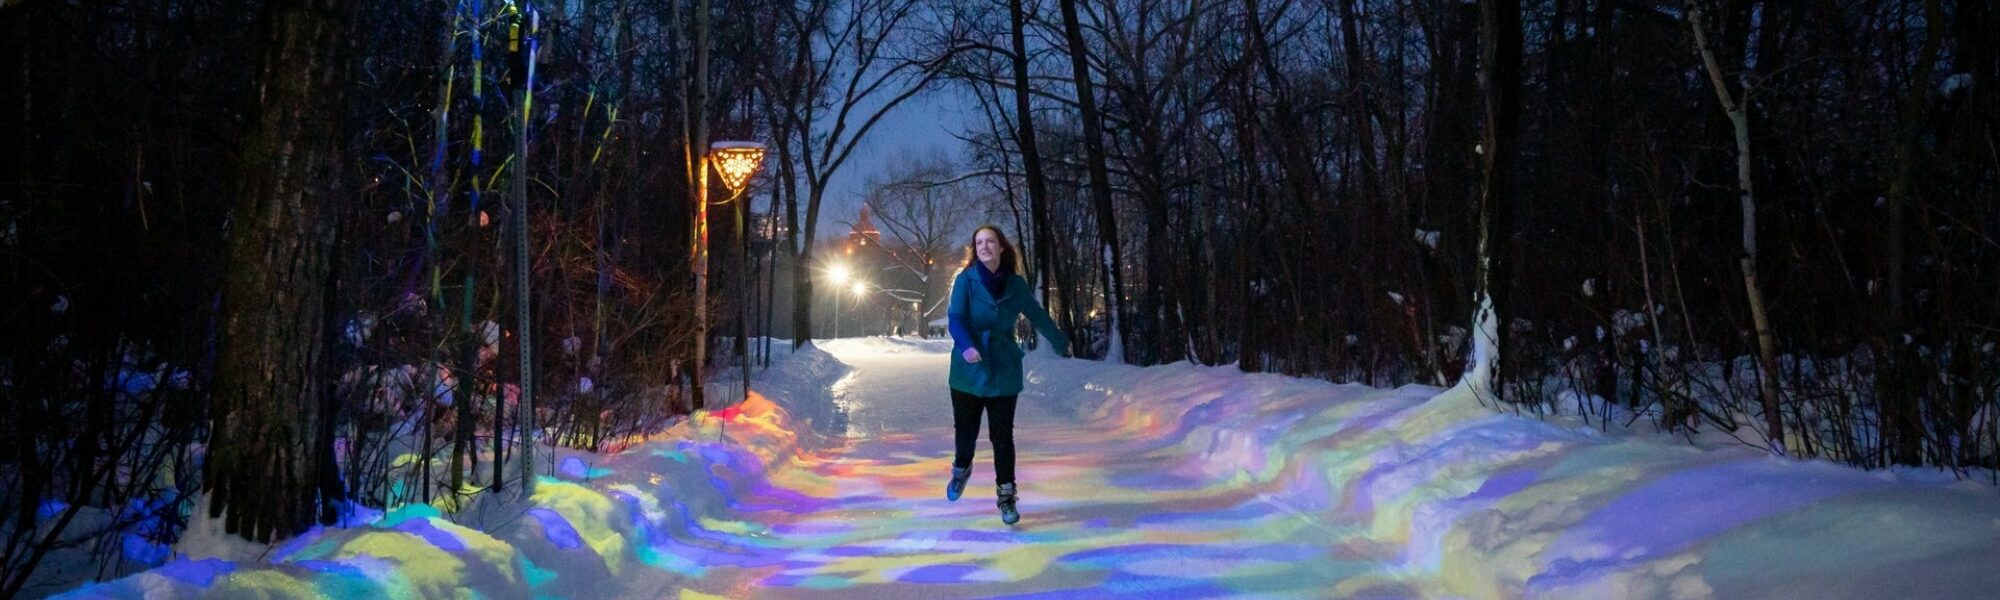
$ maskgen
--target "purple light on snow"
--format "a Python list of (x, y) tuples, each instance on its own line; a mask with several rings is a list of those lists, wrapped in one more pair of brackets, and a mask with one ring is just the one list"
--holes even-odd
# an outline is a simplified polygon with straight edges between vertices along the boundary
[(1133, 561), (1160, 556), (1172, 556), (1186, 554), (1191, 547), (1184, 545), (1160, 543), (1141, 543), (1072, 552), (1058, 558), (1057, 562), (1094, 564), (1098, 563), (1115, 564), (1126, 561)]
[(122, 549), (123, 557), (127, 560), (148, 565), (158, 565), (165, 561), (171, 554), (171, 547), (135, 533), (124, 533), (122, 537)]
[(582, 460), (576, 457), (573, 456), (569, 457), (565, 457), (561, 462), (559, 469), (562, 474), (573, 479), (583, 479), (587, 478), (588, 472), (588, 468)]
[(1517, 470), (1502, 473), (1485, 480), (1477, 491), (1465, 497), (1467, 500), (1496, 499), (1510, 495), (1528, 487), (1537, 481), (1538, 472), (1534, 470)]
[(38, 505), (37, 516), (37, 520), (46, 520), (51, 519), (68, 508), (69, 504), (56, 500), (44, 500)]
[[(1862, 490), (1887, 485), (1879, 480), (1866, 479), (1819, 464), (1778, 463), (1768, 457), (1759, 456), (1702, 466), (1668, 474), (1643, 487), (1631, 491), (1601, 507), (1565, 533), (1548, 551), (1551, 556), (1565, 556), (1569, 548), (1610, 546), (1619, 550), (1637, 548), (1647, 556), (1662, 556), (1675, 553), (1706, 538), (1764, 518)], [(1559, 562), (1550, 575), (1586, 566)], [(1612, 556), (1632, 556), (1621, 550)]]
[(439, 529), (429, 519), (408, 519), (393, 529), (403, 532), (417, 535), (433, 546), (446, 551), (455, 553), (464, 552), (467, 548), (461, 539), (449, 532)]
[(886, 554), (890, 553), (880, 547), (855, 545), (831, 546), (823, 552), (826, 556), (839, 557), (850, 557), (873, 556)]
[(178, 561), (156, 569), (154, 573), (205, 588), (210, 587), (216, 578), (234, 572), (237, 568), (234, 563), (214, 558), (195, 561)]
[(964, 576), (979, 571), (978, 567), (970, 565), (928, 565), (908, 572), (898, 578), (899, 581), (924, 584), (953, 583), (960, 582)]
[(951, 541), (982, 542), (1009, 542), (1019, 540), (1018, 536), (1009, 532), (955, 529), (948, 533), (944, 539)]
[(542, 525), (546, 539), (559, 549), (568, 550), (580, 548), (583, 544), (580, 536), (567, 520), (559, 514), (546, 508), (535, 508), (526, 513), (533, 517)]

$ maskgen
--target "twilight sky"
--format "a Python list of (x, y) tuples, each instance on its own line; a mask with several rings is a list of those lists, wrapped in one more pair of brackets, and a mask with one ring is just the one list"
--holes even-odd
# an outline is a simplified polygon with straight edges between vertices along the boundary
[(976, 104), (963, 97), (956, 88), (945, 87), (905, 101), (878, 123), (847, 162), (832, 178), (821, 214), (818, 240), (847, 233), (845, 222), (855, 220), (865, 192), (865, 183), (905, 157), (929, 154), (941, 154), (962, 161), (965, 147), (953, 134), (975, 126), (983, 126), (983, 117), (977, 114)]

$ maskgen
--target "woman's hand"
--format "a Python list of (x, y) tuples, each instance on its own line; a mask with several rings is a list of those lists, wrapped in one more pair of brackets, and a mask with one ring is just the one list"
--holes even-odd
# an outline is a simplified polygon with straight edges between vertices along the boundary
[(978, 364), (981, 360), (981, 355), (975, 348), (968, 348), (962, 352), (962, 356), (968, 364)]

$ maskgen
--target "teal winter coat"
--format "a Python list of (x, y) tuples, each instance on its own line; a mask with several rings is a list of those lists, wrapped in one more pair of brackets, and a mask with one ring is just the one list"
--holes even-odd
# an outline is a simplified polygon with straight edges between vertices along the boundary
[[(1018, 318), (1025, 313), (1036, 329), (1063, 355), (1067, 355), (1067, 341), (1045, 309), (1032, 295), (1030, 285), (1019, 274), (1007, 274), (1003, 293), (996, 299), (981, 281), (976, 266), (968, 266), (954, 278), (948, 310), (948, 318), (955, 343), (951, 356), (949, 383), (951, 389), (981, 397), (1017, 396), (1023, 388), (1023, 351), (1015, 341), (1014, 330)], [(966, 348), (976, 348), (981, 356), (981, 363), (966, 363), (963, 353)]]

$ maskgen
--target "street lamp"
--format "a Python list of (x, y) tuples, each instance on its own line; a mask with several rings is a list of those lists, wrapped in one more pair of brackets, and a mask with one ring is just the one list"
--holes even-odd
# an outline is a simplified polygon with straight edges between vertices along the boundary
[[(850, 276), (849, 268), (844, 264), (836, 263), (825, 268), (828, 278), (832, 280), (836, 290), (841, 286), (846, 285)], [(839, 339), (840, 311), (841, 302), (837, 291), (832, 298), (834, 305), (835, 327), (833, 331), (833, 339)]]
[[(702, 384), (708, 329), (706, 304), (708, 281), (708, 172), (710, 164), (714, 164), (731, 192), (730, 202), (738, 198), (749, 178), (759, 167), (764, 153), (763, 146), (755, 142), (733, 141), (716, 141), (701, 155), (697, 185), (698, 193), (696, 224), (695, 278), (696, 286), (694, 302), (696, 315), (696, 330), (693, 363), (698, 400)], [(745, 393), (747, 397), (747, 366), (746, 362)], [(742, 224), (739, 219), (738, 224), (739, 239)]]
[(851, 290), (855, 298), (858, 310), (858, 304), (867, 291), (867, 285), (865, 281), (857, 280), (851, 286)]
[(731, 190), (732, 196), (730, 201), (734, 201), (744, 190), (749, 178), (759, 170), (765, 153), (765, 147), (762, 143), (743, 141), (716, 141), (710, 145), (710, 159), (723, 179), (724, 184)]

